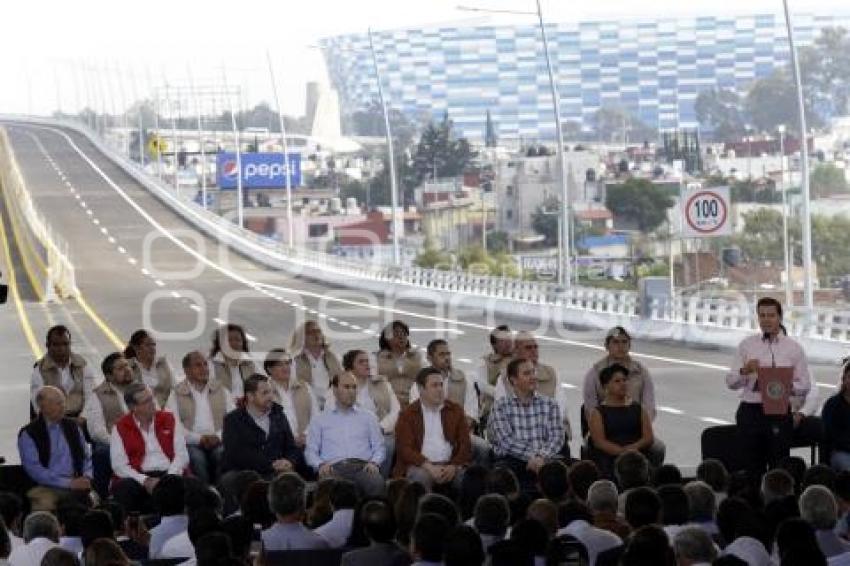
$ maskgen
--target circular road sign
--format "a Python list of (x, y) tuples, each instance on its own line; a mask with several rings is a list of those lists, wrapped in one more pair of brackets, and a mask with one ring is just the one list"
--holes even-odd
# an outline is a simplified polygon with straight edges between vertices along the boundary
[(721, 194), (711, 190), (700, 190), (690, 196), (685, 207), (685, 217), (690, 228), (700, 234), (711, 235), (723, 231), (728, 219), (728, 204)]

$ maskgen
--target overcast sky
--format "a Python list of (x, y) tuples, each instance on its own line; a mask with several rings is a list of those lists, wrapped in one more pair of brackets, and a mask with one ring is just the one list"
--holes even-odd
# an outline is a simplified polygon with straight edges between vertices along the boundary
[[(0, 59), (4, 75), (0, 88), (0, 112), (50, 112), (60, 100), (66, 111), (102, 92), (120, 101), (148, 91), (151, 85), (172, 84), (188, 85), (189, 68), (195, 84), (221, 85), (226, 67), (228, 82), (242, 84), (247, 104), (272, 97), (265, 55), (267, 49), (274, 59), (284, 111), (303, 115), (304, 82), (324, 78), (319, 52), (311, 47), (320, 37), (376, 29), (420, 26), (428, 23), (471, 21), (498, 23), (534, 23), (534, 19), (524, 15), (488, 16), (457, 11), (457, 4), (521, 11), (535, 9), (534, 0), (324, 0), (232, 1), (146, 0), (129, 3), (125, 0), (3, 0)], [(542, 0), (545, 19), (550, 22), (601, 19), (644, 18), (766, 12), (782, 13), (782, 0), (747, 0), (733, 3), (729, 0), (603, 0), (591, 3), (572, 0)], [(789, 0), (794, 12), (850, 13), (850, 0)]]

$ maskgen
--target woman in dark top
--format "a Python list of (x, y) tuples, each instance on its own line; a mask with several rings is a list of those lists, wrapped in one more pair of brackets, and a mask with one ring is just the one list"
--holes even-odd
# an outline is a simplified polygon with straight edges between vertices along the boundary
[(604, 394), (603, 402), (591, 411), (589, 422), (589, 446), (591, 458), (597, 465), (604, 476), (610, 477), (613, 471), (614, 461), (618, 455), (630, 450), (644, 451), (651, 445), (653, 440), (651, 420), (639, 403), (629, 398), (627, 392), (628, 369), (620, 364), (614, 364), (600, 372), (600, 380)]
[(850, 359), (844, 363), (840, 390), (825, 402), (822, 412), (822, 417), (824, 428), (824, 439), (828, 449), (831, 450), (830, 459), (830, 465), (838, 471), (850, 469)]

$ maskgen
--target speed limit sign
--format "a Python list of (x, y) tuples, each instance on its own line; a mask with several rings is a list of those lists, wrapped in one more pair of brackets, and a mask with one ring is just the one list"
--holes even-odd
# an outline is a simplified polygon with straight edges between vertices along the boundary
[(692, 189), (684, 193), (682, 200), (683, 228), (683, 236), (694, 238), (732, 235), (732, 229), (730, 215), (730, 192), (729, 187), (714, 187), (709, 189), (698, 188)]

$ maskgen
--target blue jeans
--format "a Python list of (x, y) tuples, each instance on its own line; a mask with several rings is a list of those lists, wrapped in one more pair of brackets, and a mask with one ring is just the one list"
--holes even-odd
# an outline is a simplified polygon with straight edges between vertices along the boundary
[(223, 453), (223, 444), (220, 444), (212, 449), (205, 449), (198, 445), (187, 445), (191, 469), (194, 475), (206, 484), (213, 485), (217, 482), (220, 470), (220, 465)]

